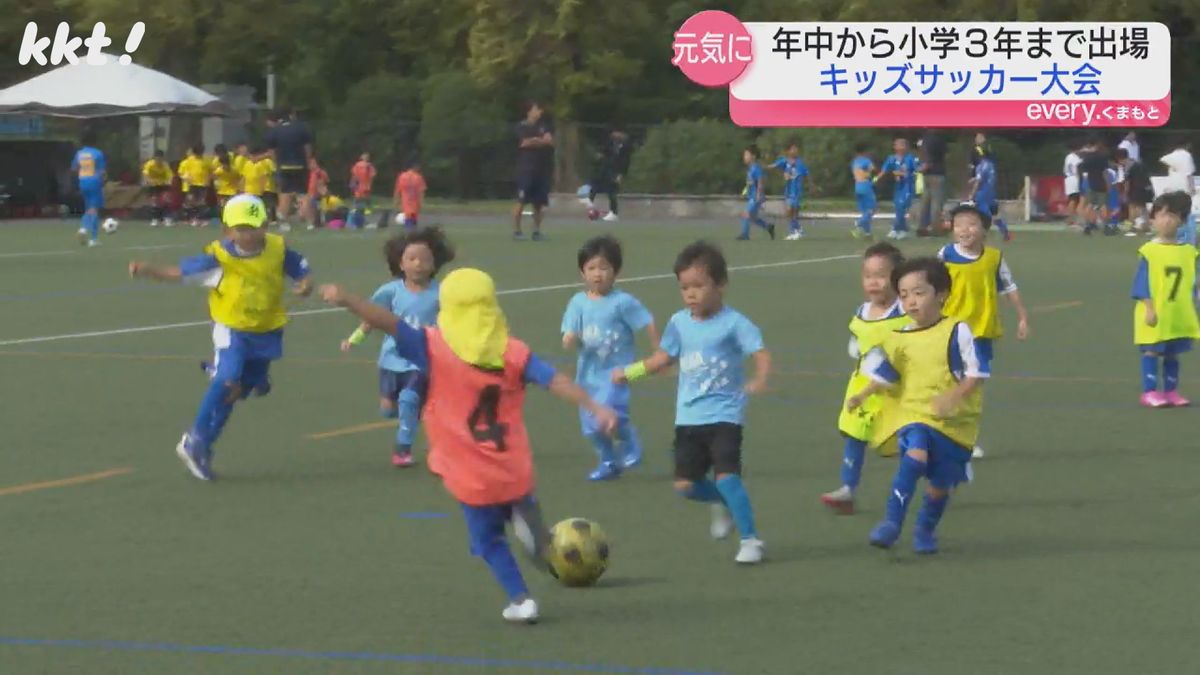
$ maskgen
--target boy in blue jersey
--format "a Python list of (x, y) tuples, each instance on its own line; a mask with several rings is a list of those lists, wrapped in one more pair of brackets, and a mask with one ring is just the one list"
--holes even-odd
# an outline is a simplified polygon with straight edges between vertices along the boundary
[(997, 198), (995, 161), (992, 155), (977, 148), (978, 153), (974, 165), (974, 172), (970, 182), (970, 194), (968, 200), (977, 205), (979, 209), (994, 216), (993, 223), (1000, 231), (1005, 241), (1012, 241), (1012, 236), (1004, 219), (999, 216), (999, 207)]
[(876, 168), (867, 153), (867, 144), (861, 143), (855, 147), (856, 154), (851, 163), (850, 168), (854, 182), (855, 196), (860, 215), (855, 227), (851, 229), (851, 234), (856, 238), (862, 238), (871, 236), (871, 226), (877, 204), (872, 176)]
[(1106, 226), (1111, 229), (1118, 229), (1121, 221), (1122, 199), (1125, 189), (1125, 175), (1120, 165), (1114, 157), (1106, 174), (1109, 184), (1107, 199), (1107, 211)]
[(743, 151), (743, 161), (747, 167), (746, 182), (742, 195), (746, 200), (746, 206), (741, 223), (741, 232), (736, 240), (745, 241), (750, 239), (750, 226), (751, 222), (765, 230), (773, 241), (775, 237), (775, 225), (766, 221), (759, 215), (765, 200), (765, 192), (763, 167), (759, 161), (760, 151), (756, 145), (750, 145)]
[(909, 152), (907, 139), (898, 137), (894, 141), (893, 154), (886, 159), (881, 169), (881, 173), (891, 173), (894, 178), (893, 200), (895, 211), (895, 218), (892, 230), (888, 233), (888, 238), (900, 240), (908, 237), (907, 215), (914, 196), (916, 187), (915, 180), (918, 163), (916, 156)]
[[(678, 255), (674, 267), (686, 309), (677, 312), (666, 326), (659, 349), (649, 358), (613, 372), (613, 383), (632, 382), (678, 363), (679, 373), (675, 425), (675, 490), (683, 497), (713, 505), (713, 519), (710, 532), (715, 539), (727, 538), (735, 524), (742, 540), (735, 562), (754, 565), (763, 559), (764, 545), (757, 535), (751, 501), (742, 480), (742, 436), (748, 395), (765, 392), (771, 361), (760, 331), (748, 318), (724, 304), (723, 295), (728, 282), (727, 264), (722, 252), (712, 244), (701, 241), (688, 246)], [(746, 383), (743, 362), (749, 356), (755, 363), (754, 378)]]
[[(385, 308), (414, 328), (419, 329), (436, 324), (439, 308), (437, 283), (434, 279), (441, 268), (454, 259), (455, 253), (440, 229), (431, 227), (414, 230), (391, 239), (384, 245), (384, 254), (393, 279), (379, 287), (371, 297), (371, 302)], [(412, 467), (414, 463), (412, 452), (424, 397), (426, 382), (420, 368), (398, 354), (394, 338), (388, 333), (382, 343), (378, 359), (379, 377), (380, 412), (385, 418), (399, 418), (397, 434), (391, 463), (398, 468)], [(371, 327), (364, 321), (341, 345), (343, 353), (362, 342)]]
[(99, 246), (98, 235), (100, 212), (104, 205), (104, 186), (106, 175), (106, 162), (104, 154), (94, 147), (95, 141), (94, 132), (88, 131), (83, 134), (83, 147), (78, 150), (74, 156), (71, 167), (73, 173), (77, 176), (84, 209), (78, 234), (80, 244), (92, 247)]
[(222, 213), (227, 235), (205, 247), (204, 253), (183, 259), (178, 266), (158, 266), (138, 261), (129, 263), (129, 275), (164, 281), (181, 281), (208, 287), (216, 357), (209, 385), (190, 430), (184, 434), (175, 451), (193, 476), (205, 482), (214, 478), (211, 468), (213, 448), (237, 402), (253, 394), (264, 396), (270, 392), (269, 363), (282, 357), (284, 327), (289, 319), (283, 300), (287, 277), (295, 282), (294, 293), (306, 297), (312, 290), (308, 261), (300, 254), (286, 247), (282, 237), (265, 232), (267, 209), (259, 197), (239, 195), (228, 201)]
[(917, 554), (932, 554), (938, 551), (936, 531), (954, 487), (968, 479), (972, 445), (976, 439), (982, 406), (981, 387), (990, 374), (986, 363), (976, 356), (973, 335), (967, 324), (944, 315), (943, 308), (951, 289), (951, 277), (944, 263), (931, 257), (905, 261), (892, 273), (892, 284), (912, 324), (892, 333), (866, 355), (862, 367), (871, 384), (847, 400), (846, 409), (854, 412), (874, 394), (882, 395), (882, 404), (872, 427), (872, 443), (878, 445), (896, 440), (901, 457), (887, 502), (885, 518), (869, 534), (870, 545), (890, 549), (899, 537), (909, 504), (915, 495), (917, 481), (924, 476), (929, 484), (914, 528), (913, 547)]
[(586, 288), (571, 299), (562, 318), (561, 329), (564, 349), (579, 348), (576, 381), (593, 399), (617, 411), (620, 419), (615, 440), (621, 445), (620, 457), (616, 452), (613, 438), (598, 426), (594, 417), (584, 409), (580, 410), (582, 432), (596, 450), (599, 460), (598, 467), (587, 476), (590, 481), (617, 479), (623, 469), (635, 467), (642, 459), (642, 449), (637, 433), (629, 418), (630, 399), (628, 386), (612, 384), (611, 374), (615, 368), (624, 368), (635, 361), (635, 332), (645, 330), (654, 349), (658, 349), (658, 333), (651, 313), (633, 295), (613, 287), (623, 263), (621, 244), (613, 237), (606, 235), (591, 239), (579, 250), (577, 260)]
[(803, 193), (803, 183), (809, 172), (804, 162), (798, 157), (799, 151), (798, 143), (794, 141), (788, 144), (785, 156), (779, 157), (771, 167), (783, 171), (785, 182), (784, 198), (789, 220), (789, 233), (785, 239), (791, 241), (797, 240), (804, 236), (803, 230), (799, 222), (799, 215)]

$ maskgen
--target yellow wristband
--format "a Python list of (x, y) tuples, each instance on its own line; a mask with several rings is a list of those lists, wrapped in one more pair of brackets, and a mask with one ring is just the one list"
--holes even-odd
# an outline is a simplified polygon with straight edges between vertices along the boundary
[(648, 371), (644, 361), (639, 361), (625, 368), (624, 372), (627, 381), (631, 383), (644, 378), (648, 375)]
[(355, 330), (349, 337), (347, 341), (352, 345), (357, 345), (361, 343), (365, 338), (366, 334), (361, 327)]

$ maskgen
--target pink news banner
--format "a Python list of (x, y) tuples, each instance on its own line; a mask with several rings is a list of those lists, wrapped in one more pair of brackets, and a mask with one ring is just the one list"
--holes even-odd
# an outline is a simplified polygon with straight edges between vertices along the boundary
[(1166, 124), (1170, 114), (1170, 32), (1162, 23), (1091, 22), (1087, 23), (1012, 22), (1004, 23), (869, 23), (741, 22), (729, 13), (712, 10), (693, 15), (674, 33), (672, 62), (692, 81), (706, 87), (729, 87), (730, 118), (739, 126), (872, 127), (1152, 127)]

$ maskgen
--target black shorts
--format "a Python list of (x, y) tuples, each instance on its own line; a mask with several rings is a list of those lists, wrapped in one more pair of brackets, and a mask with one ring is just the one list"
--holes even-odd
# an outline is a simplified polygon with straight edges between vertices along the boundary
[(1131, 204), (1138, 205), (1142, 205), (1154, 201), (1154, 194), (1152, 189), (1147, 186), (1132, 186), (1129, 191), (1128, 199)]
[(543, 207), (548, 206), (549, 188), (549, 178), (539, 175), (518, 176), (516, 184), (517, 190), (517, 200), (522, 205), (529, 205), (537, 207)]
[(187, 197), (190, 202), (195, 203), (202, 203), (207, 200), (208, 192), (207, 186), (196, 186), (192, 185), (187, 190)]
[(302, 194), (307, 192), (308, 184), (308, 170), (301, 168), (287, 168), (279, 170), (279, 188), (278, 192), (281, 194)]
[(741, 425), (730, 423), (717, 423), (708, 425), (688, 426), (677, 426), (675, 430), (674, 452), (675, 460), (675, 477), (682, 480), (697, 481), (704, 479), (710, 470), (717, 474), (742, 474), (741, 450), (743, 430)]

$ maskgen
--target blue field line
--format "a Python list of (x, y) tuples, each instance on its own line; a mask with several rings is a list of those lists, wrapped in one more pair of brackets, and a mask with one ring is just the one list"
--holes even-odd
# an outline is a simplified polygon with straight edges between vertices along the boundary
[(430, 654), (403, 654), (368, 652), (313, 651), (283, 648), (261, 648), (138, 642), (111, 640), (40, 639), (0, 636), (0, 646), (50, 647), (110, 651), (174, 653), (181, 654), (210, 654), (232, 656), (262, 656), (317, 660), (422, 663), (452, 666), (523, 669), (543, 671), (610, 673), (623, 673), (641, 675), (728, 675), (711, 671), (692, 671), (661, 668), (634, 667), (597, 664), (581, 664), (553, 661), (450, 656)]

